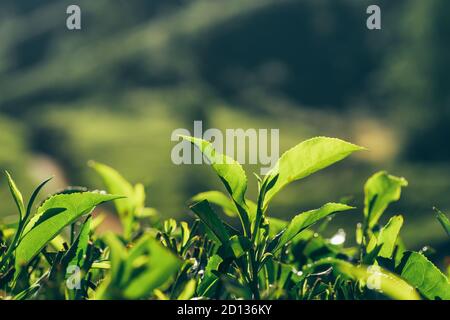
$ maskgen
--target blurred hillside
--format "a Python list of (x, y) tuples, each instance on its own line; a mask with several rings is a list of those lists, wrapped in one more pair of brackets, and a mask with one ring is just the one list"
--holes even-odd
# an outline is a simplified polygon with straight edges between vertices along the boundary
[[(114, 166), (132, 181), (143, 181), (146, 185), (150, 204), (168, 216), (187, 216), (186, 201), (197, 192), (221, 187), (214, 175), (205, 166), (175, 166), (170, 162), (171, 132), (180, 127), (193, 130), (193, 120), (204, 120), (204, 127), (227, 128), (279, 128), (282, 151), (311, 136), (320, 135), (336, 136), (368, 147), (371, 151), (353, 158), (289, 188), (274, 203), (272, 215), (285, 217), (352, 194), (356, 205), (361, 207), (363, 182), (375, 171), (383, 169), (407, 178), (411, 182), (402, 199), (389, 213), (403, 213), (406, 217), (405, 235), (407, 243), (413, 246), (426, 243), (449, 248), (445, 236), (432, 214), (431, 207), (436, 205), (449, 212), (450, 170), (450, 91), (449, 2), (445, 0), (418, 0), (378, 1), (383, 11), (383, 31), (367, 31), (365, 10), (371, 1), (333, 0), (166, 0), (154, 1), (136, 0), (120, 1), (2, 0), (0, 6), (0, 167), (10, 170), (24, 189), (50, 175), (56, 176), (49, 192), (67, 184), (100, 187), (99, 181), (86, 166), (87, 160), (92, 159)], [(66, 7), (74, 2), (82, 8), (82, 30), (75, 32), (65, 29)], [(1, 188), (2, 214), (11, 214), (12, 206), (3, 178)], [(330, 233), (340, 226), (359, 221), (361, 212), (345, 217), (337, 217)], [(249, 176), (257, 168), (247, 166)], [(254, 193), (256, 186), (253, 180), (249, 191)]]

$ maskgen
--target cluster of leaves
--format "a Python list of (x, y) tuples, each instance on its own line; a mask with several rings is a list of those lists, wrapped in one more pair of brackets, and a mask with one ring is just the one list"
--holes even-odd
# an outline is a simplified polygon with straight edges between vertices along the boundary
[[(113, 169), (105, 165), (92, 162), (91, 167), (103, 180), (108, 193), (71, 188), (50, 196), (35, 211), (33, 203), (47, 180), (37, 188), (26, 205), (12, 178), (7, 174), (10, 189), (19, 213), (18, 223), (0, 225), (0, 297), (6, 299), (276, 299), (450, 299), (450, 285), (447, 277), (421, 252), (406, 251), (399, 235), (404, 220), (401, 215), (392, 216), (386, 225), (379, 225), (380, 218), (391, 203), (398, 200), (407, 180), (382, 172), (376, 173), (366, 182), (363, 222), (356, 227), (356, 246), (345, 248), (341, 233), (329, 240), (320, 235), (334, 214), (356, 209), (344, 203), (327, 203), (320, 208), (300, 213), (288, 221), (268, 217), (268, 208), (272, 199), (291, 182), (302, 179), (343, 159), (363, 148), (338, 139), (319, 137), (302, 142), (282, 155), (275, 167), (264, 177), (258, 177), (258, 195), (255, 202), (246, 197), (247, 177), (239, 163), (215, 150), (210, 142), (192, 137), (182, 137), (199, 148), (223, 183), (227, 194), (219, 191), (207, 191), (193, 197), (190, 209), (197, 215), (192, 223), (163, 220), (154, 209), (145, 207), (145, 190), (141, 184), (132, 185)], [(123, 228), (122, 234), (100, 234), (96, 231), (104, 216), (91, 214), (97, 206), (107, 201), (113, 201)], [(436, 209), (439, 221), (450, 236), (450, 224), (446, 215)], [(234, 227), (224, 221), (222, 214), (238, 219)], [(315, 233), (310, 227), (319, 222)]]

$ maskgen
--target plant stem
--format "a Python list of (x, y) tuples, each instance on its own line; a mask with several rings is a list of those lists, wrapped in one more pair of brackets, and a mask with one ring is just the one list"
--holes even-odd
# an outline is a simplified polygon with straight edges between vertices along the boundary
[(254, 249), (251, 249), (250, 254), (250, 260), (252, 273), (251, 282), (250, 286), (253, 294), (254, 298), (255, 299), (259, 300), (260, 298), (259, 288), (258, 273), (258, 269), (256, 261), (255, 253)]

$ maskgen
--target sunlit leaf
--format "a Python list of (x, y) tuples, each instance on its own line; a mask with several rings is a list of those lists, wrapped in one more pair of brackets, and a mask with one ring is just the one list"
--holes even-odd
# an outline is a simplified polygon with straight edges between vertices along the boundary
[(436, 216), (438, 220), (448, 235), (450, 236), (450, 223), (449, 219), (443, 212), (436, 208), (434, 208), (436, 213)]
[(99, 162), (90, 161), (89, 166), (95, 170), (99, 175), (102, 179), (109, 193), (114, 194), (122, 195), (127, 198), (114, 201), (117, 211), (121, 215), (126, 215), (131, 213), (134, 209), (134, 203), (135, 191), (133, 186), (118, 172), (114, 169), (104, 164), (98, 163)]
[(393, 299), (400, 300), (418, 300), (420, 297), (416, 290), (410, 285), (399, 277), (392, 273), (378, 266), (366, 266), (362, 265), (356, 266), (348, 262), (342, 260), (331, 258), (326, 258), (316, 263), (316, 265), (327, 264), (332, 265), (334, 269), (341, 274), (351, 279), (359, 281), (369, 289), (377, 291)]
[(21, 193), (8, 171), (5, 171), (6, 176), (7, 176), (9, 188), (18, 209), (21, 221), (25, 214), (25, 208), (22, 194)]
[(85, 256), (87, 252), (89, 240), (89, 236), (91, 231), (91, 225), (92, 217), (89, 217), (83, 224), (79, 233), (77, 237), (63, 258), (65, 266), (69, 266), (73, 265), (77, 266), (81, 268), (85, 260)]
[(422, 254), (414, 252), (405, 252), (403, 256), (402, 260), (398, 269), (401, 270), (401, 277), (418, 289), (422, 295), (429, 299), (433, 299), (450, 300), (450, 284), (446, 276), (432, 263), (424, 256)]
[(200, 219), (214, 234), (218, 238), (222, 244), (227, 244), (229, 237), (229, 235), (225, 227), (216, 214), (210, 206), (207, 200), (202, 201), (197, 203), (190, 207), (191, 209)]
[(200, 296), (208, 296), (213, 289), (219, 278), (216, 274), (216, 272), (219, 268), (220, 264), (224, 261), (219, 255), (214, 255), (209, 258), (208, 262), (204, 271), (204, 276), (199, 285), (197, 289), (197, 294)]
[(281, 219), (270, 217), (265, 218), (269, 221), (269, 237), (273, 237), (282, 231), (287, 227), (288, 223), (287, 221)]
[(153, 291), (161, 286), (169, 280), (181, 266), (180, 260), (171, 252), (163, 246), (149, 234), (142, 236), (132, 249), (127, 250), (115, 235), (110, 233), (105, 236), (105, 241), (111, 249), (111, 264), (110, 273), (105, 281), (99, 288), (96, 293), (95, 299), (139, 299), (151, 296)]
[(248, 208), (245, 199), (245, 195), (247, 188), (247, 177), (242, 167), (238, 162), (231, 158), (216, 151), (210, 142), (198, 138), (182, 136), (185, 140), (189, 141), (198, 147), (198, 148), (208, 160), (214, 170), (224, 184), (226, 189), (234, 201), (238, 209), (239, 216), (245, 232), (247, 236), (250, 234), (251, 222), (249, 217)]
[(375, 237), (375, 241), (370, 243), (367, 249), (368, 253), (375, 249), (375, 245), (380, 247), (378, 254), (378, 256), (386, 258), (391, 258), (394, 251), (397, 239), (401, 228), (403, 224), (403, 217), (400, 215), (391, 218), (387, 224), (382, 228), (377, 238)]
[(368, 222), (368, 226), (371, 228), (375, 225), (390, 203), (399, 200), (401, 193), (401, 188), (407, 186), (408, 182), (403, 178), (390, 175), (383, 171), (375, 174), (366, 182), (364, 190), (365, 190), (365, 203), (364, 214)]
[(276, 165), (268, 174), (264, 179), (271, 182), (267, 185), (271, 185), (270, 189), (266, 192), (263, 208), (266, 208), (273, 197), (283, 188), (291, 182), (304, 178), (345, 158), (356, 151), (364, 150), (364, 148), (339, 139), (323, 137), (316, 137), (301, 143), (284, 153), (280, 158)]
[(282, 235), (277, 245), (274, 250), (275, 252), (295, 237), (301, 232), (309, 227), (318, 221), (326, 217), (331, 214), (338, 212), (349, 210), (354, 208), (343, 204), (335, 203), (328, 203), (318, 209), (308, 211), (300, 214), (294, 217), (288, 225), (286, 229)]
[[(130, 253), (130, 258), (127, 262), (128, 265), (133, 264), (139, 259), (146, 262), (142, 265), (143, 270), (130, 276), (130, 281), (126, 286), (124, 293), (125, 298), (130, 299), (137, 299), (145, 297), (152, 293), (152, 291), (162, 285), (174, 275), (181, 265), (180, 260), (167, 249), (150, 236), (149, 237), (145, 237), (140, 240), (145, 251), (144, 252), (145, 256), (137, 256), (133, 257), (133, 249)], [(139, 264), (138, 264), (133, 267), (139, 267)]]
[(192, 298), (195, 294), (195, 293), (197, 282), (195, 279), (191, 279), (186, 283), (184, 288), (183, 289), (183, 290), (177, 298), (177, 300), (188, 300)]
[(69, 225), (82, 216), (89, 213), (98, 205), (102, 203), (120, 198), (120, 196), (91, 192), (82, 192), (84, 193), (59, 194), (51, 197), (40, 206), (36, 214), (25, 227), (23, 235), (16, 249), (16, 266), (19, 267), (29, 262), (34, 256), (40, 252), (47, 243), (60, 233), (63, 228)]
[(235, 258), (239, 258), (245, 254), (251, 247), (251, 242), (246, 238), (241, 236), (237, 236), (235, 235), (230, 238), (228, 246), (229, 246)]
[(235, 217), (239, 214), (235, 205), (229, 197), (223, 193), (219, 191), (208, 191), (206, 192), (202, 192), (191, 198), (191, 201), (195, 202), (199, 202), (203, 200), (208, 200), (208, 202), (221, 207), (224, 211), (224, 213), (231, 217)]

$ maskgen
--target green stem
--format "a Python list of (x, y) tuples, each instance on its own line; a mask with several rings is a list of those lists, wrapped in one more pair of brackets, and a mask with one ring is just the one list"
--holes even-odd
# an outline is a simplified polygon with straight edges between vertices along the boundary
[(3, 257), (0, 263), (0, 272), (6, 264), (16, 247), (22, 233), (22, 229), (23, 227), (21, 222), (19, 222), (18, 228), (14, 236), (13, 240), (10, 245), (7, 251)]
[(260, 298), (259, 288), (258, 269), (256, 260), (255, 251), (252, 249), (250, 252), (250, 258), (252, 274), (250, 286), (254, 297), (254, 299), (259, 300)]

